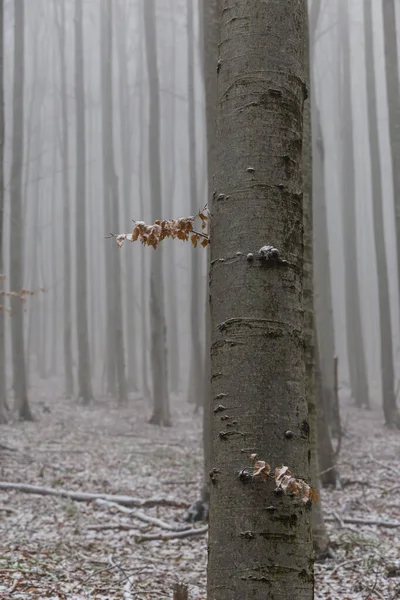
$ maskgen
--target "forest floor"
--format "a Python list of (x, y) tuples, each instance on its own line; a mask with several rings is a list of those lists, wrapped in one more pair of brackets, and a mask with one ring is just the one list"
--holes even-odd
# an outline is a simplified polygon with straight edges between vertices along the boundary
[[(7, 599), (140, 599), (171, 599), (173, 585), (179, 580), (189, 585), (189, 600), (204, 600), (206, 579), (206, 533), (197, 537), (139, 542), (136, 536), (167, 532), (104, 504), (77, 502), (64, 498), (0, 490), (0, 598)], [(77, 407), (74, 403), (45, 395), (39, 386), (32, 389), (32, 407), (37, 419), (34, 423), (15, 423), (0, 428), (0, 480), (60, 489), (134, 496), (143, 499), (154, 498), (175, 499), (188, 504), (197, 499), (202, 477), (201, 415), (193, 415), (193, 406), (179, 399), (173, 399), (173, 428), (158, 428), (147, 424), (148, 407), (141, 399), (132, 399), (127, 408), (119, 409), (109, 400), (99, 400), (90, 408)], [(400, 597), (400, 527), (347, 523), (346, 519), (400, 523), (400, 433), (385, 431), (379, 410), (358, 412), (345, 402), (342, 411), (345, 430), (339, 464), (344, 490), (323, 490), (322, 498), (335, 557), (316, 564), (316, 599), (337, 600), (394, 600)], [(140, 509), (140, 513), (156, 517), (176, 526), (183, 523), (184, 508), (159, 506)]]

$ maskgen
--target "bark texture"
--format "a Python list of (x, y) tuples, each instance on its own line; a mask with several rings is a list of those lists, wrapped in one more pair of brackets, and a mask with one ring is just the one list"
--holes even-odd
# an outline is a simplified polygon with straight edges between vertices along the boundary
[(347, 352), (349, 367), (351, 392), (357, 407), (369, 406), (369, 395), (360, 307), (360, 296), (357, 263), (357, 229), (356, 225), (354, 143), (352, 121), (352, 109), (349, 36), (348, 7), (347, 0), (339, 0), (339, 18), (341, 37), (342, 94), (341, 115), (342, 130), (341, 135), (343, 148), (341, 153), (342, 161), (342, 209), (345, 262), (345, 300)]
[(382, 191), (382, 177), (380, 157), (376, 86), (373, 44), (372, 0), (365, 0), (364, 5), (365, 62), (366, 66), (367, 98), (367, 105), (369, 140), (373, 205), (373, 221), (378, 282), (378, 293), (380, 324), (380, 343), (381, 377), (383, 407), (385, 422), (388, 427), (400, 427), (400, 416), (397, 409), (394, 385), (395, 378), (394, 371), (391, 313), (389, 291), (388, 269), (386, 254)]
[(88, 323), (87, 292), (86, 221), (86, 149), (84, 79), (83, 28), (83, 0), (76, 0), (75, 7), (75, 89), (76, 111), (76, 159), (77, 163), (76, 178), (76, 287), (77, 321), (78, 365), (78, 375), (79, 397), (84, 404), (90, 403), (93, 396), (92, 391)]
[[(162, 257), (162, 246), (152, 253), (151, 262), (150, 303), (151, 333), (151, 355), (153, 387), (153, 412), (150, 422), (158, 425), (163, 424), (167, 426), (171, 424), (170, 419), (167, 365), (165, 308), (164, 293), (164, 279)], [(150, 176), (151, 212), (153, 221), (162, 218), (162, 194), (160, 144), (160, 92), (157, 59), (157, 39), (155, 23), (155, 5), (154, 0), (144, 0), (143, 7), (145, 42), (149, 84), (149, 154)]]
[[(12, 146), (12, 158), (10, 191), (11, 197), (10, 220), (11, 224), (10, 247), (10, 286), (13, 291), (18, 291), (22, 289), (23, 265), (23, 245), (22, 180), (24, 153), (24, 17), (24, 2), (15, 2), (14, 64), (13, 103)], [(23, 306), (19, 299), (13, 299), (11, 303), (13, 314), (11, 321), (13, 373), (13, 384), (15, 399), (15, 410), (20, 420), (32, 420), (32, 415), (29, 407), (27, 389), (24, 342)]]
[[(275, 494), (273, 481), (251, 480), (249, 455), (254, 453), (274, 466), (286, 463), (297, 476), (309, 480), (310, 456), (308, 416), (304, 385), (305, 373), (302, 298), (303, 247), (302, 224), (302, 108), (306, 96), (305, 83), (304, 44), (306, 12), (303, 0), (290, 1), (231, 0), (222, 2), (218, 12), (221, 27), (219, 44), (215, 190), (211, 223), (211, 306), (212, 334), (211, 366), (212, 374), (212, 446), (208, 584), (208, 597), (217, 600), (242, 600), (246, 598), (280, 600), (295, 596), (303, 600), (313, 598), (313, 552), (309, 509), (297, 499)], [(269, 244), (278, 250), (280, 258), (264, 258), (260, 250)]]

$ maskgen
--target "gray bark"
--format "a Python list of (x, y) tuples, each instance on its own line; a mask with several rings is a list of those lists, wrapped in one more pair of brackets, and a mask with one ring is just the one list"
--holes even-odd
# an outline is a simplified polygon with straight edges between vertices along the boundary
[(365, 0), (364, 7), (365, 57), (366, 71), (368, 124), (373, 205), (373, 221), (378, 282), (378, 294), (380, 325), (381, 382), (382, 390), (383, 409), (385, 417), (385, 422), (388, 427), (400, 426), (400, 416), (397, 409), (394, 385), (395, 378), (394, 372), (392, 330), (388, 272), (386, 253), (382, 189), (382, 177), (380, 157), (375, 73), (373, 43), (373, 28), (371, 0)]
[(388, 106), (389, 128), (389, 135), (391, 151), (392, 174), (393, 184), (393, 197), (395, 217), (398, 284), (400, 287), (400, 98), (399, 65), (397, 43), (396, 16), (395, 4), (394, 0), (382, 0), (384, 44), (387, 98)]
[[(153, 385), (153, 412), (150, 423), (159, 425), (163, 424), (167, 426), (171, 424), (170, 418), (166, 342), (166, 328), (164, 290), (164, 279), (162, 257), (162, 247), (158, 247), (156, 251), (152, 252), (151, 265), (150, 296), (151, 342), (151, 362)], [(150, 177), (151, 209), (153, 221), (162, 218), (162, 194), (160, 144), (160, 95), (157, 56), (157, 42), (154, 0), (144, 0), (143, 5), (144, 27), (149, 85), (150, 106), (149, 113), (149, 155)]]
[[(5, 137), (4, 114), (4, 88), (3, 81), (4, 59), (3, 41), (4, 35), (4, 0), (0, 0), (0, 292), (3, 290), (3, 284), (2, 275), (4, 275), (3, 254), (3, 234), (4, 212), (4, 147)], [(5, 357), (5, 313), (0, 309), (0, 424), (4, 424), (7, 420), (6, 409), (6, 380)], [(4, 304), (4, 298), (0, 297), (0, 307)]]
[[(298, 477), (309, 480), (309, 427), (304, 385), (305, 374), (302, 298), (303, 247), (302, 224), (302, 111), (305, 94), (304, 42), (306, 17), (304, 0), (274, 0), (260, 4), (259, 0), (224, 1), (218, 13), (221, 25), (219, 51), (215, 193), (212, 209), (211, 233), (212, 405), (212, 474), (209, 541), (208, 597), (216, 600), (252, 598), (256, 600), (297, 598), (304, 600), (313, 598), (313, 553), (309, 509), (299, 499), (275, 494), (273, 482), (255, 480), (248, 484), (243, 469), (250, 466), (249, 455), (255, 453), (274, 467), (285, 463)], [(286, 263), (262, 257), (257, 253), (266, 245), (273, 245)]]
[[(112, 67), (113, 62), (112, 49), (112, 5), (110, 0), (104, 0), (101, 5), (101, 71), (100, 75), (101, 85), (103, 172), (103, 188), (104, 212), (110, 231), (118, 231), (120, 226), (119, 220), (119, 203), (118, 180), (115, 168), (112, 120), (113, 116)], [(115, 373), (117, 382), (119, 404), (125, 404), (127, 400), (127, 390), (125, 372), (125, 356), (124, 333), (122, 321), (122, 289), (120, 253), (116, 245), (106, 249), (106, 288), (110, 291), (107, 295), (107, 324), (108, 340), (107, 347), (108, 362), (112, 364), (111, 369)]]
[(340, 0), (339, 7), (339, 15), (341, 39), (342, 92), (341, 118), (342, 130), (341, 134), (342, 148), (341, 156), (342, 160), (342, 210), (345, 262), (345, 298), (347, 353), (349, 365), (351, 392), (357, 407), (369, 406), (369, 395), (361, 318), (359, 285), (357, 263), (357, 229), (356, 225), (354, 145), (352, 121), (351, 81), (350, 66), (349, 32), (347, 0)]
[[(24, 8), (24, 2), (15, 2), (14, 66), (13, 101), (12, 150), (11, 183), (10, 187), (11, 195), (10, 225), (11, 229), (10, 244), (10, 286), (13, 291), (20, 291), (23, 286), (22, 280), (23, 272), (23, 243), (24, 239), (22, 205), (22, 185), (24, 146)], [(23, 306), (19, 299), (13, 299), (11, 305), (13, 313), (11, 322), (13, 375), (13, 384), (15, 399), (15, 410), (20, 420), (32, 420), (32, 416), (29, 406), (27, 388), (24, 342)]]
[(71, 267), (70, 214), (70, 188), (68, 167), (69, 161), (69, 139), (67, 93), (66, 35), (65, 26), (66, 19), (65, 12), (65, 2), (59, 2), (60, 10), (60, 18), (56, 17), (60, 59), (60, 82), (61, 104), (61, 118), (62, 126), (60, 144), (60, 151), (62, 163), (62, 192), (63, 214), (63, 268), (64, 272), (63, 299), (63, 332), (65, 391), (65, 397), (72, 398), (74, 391), (74, 385), (72, 361), (72, 323), (71, 306), (72, 302), (71, 287)]
[(86, 143), (85, 118), (84, 75), (83, 32), (83, 0), (76, 0), (75, 7), (75, 90), (76, 112), (76, 160), (77, 164), (76, 175), (76, 288), (77, 322), (78, 362), (78, 376), (79, 396), (84, 404), (90, 403), (93, 397), (92, 391), (88, 325), (87, 290), (86, 224)]

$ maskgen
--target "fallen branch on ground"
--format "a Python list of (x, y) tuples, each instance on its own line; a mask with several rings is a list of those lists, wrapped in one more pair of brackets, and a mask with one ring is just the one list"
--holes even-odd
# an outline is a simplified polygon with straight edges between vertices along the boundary
[(160, 540), (167, 540), (171, 539), (191, 537), (200, 535), (204, 534), (208, 532), (208, 526), (204, 526), (204, 527), (189, 529), (185, 531), (180, 531), (172, 533), (162, 534), (146, 534), (139, 536), (135, 536), (135, 542), (139, 543), (147, 541)]
[(129, 496), (95, 493), (75, 492), (67, 490), (61, 490), (49, 488), (44, 488), (27, 484), (23, 484), (7, 482), (0, 482), (0, 490), (10, 490), (39, 495), (44, 495), (55, 496), (63, 498), (68, 498), (75, 501), (82, 502), (93, 502), (97, 500), (102, 500), (124, 506), (129, 507), (145, 507), (149, 508), (157, 506), (164, 506), (180, 508), (189, 508), (189, 503), (175, 499), (161, 498), (150, 498), (146, 500)]
[(376, 526), (390, 528), (394, 529), (395, 528), (400, 528), (400, 521), (394, 521), (372, 520), (366, 520), (355, 518), (340, 518), (340, 520), (338, 516), (331, 517), (327, 516), (323, 519), (328, 522), (335, 522), (339, 520), (341, 527), (343, 523), (352, 524), (372, 526)]
[(179, 524), (175, 525), (167, 523), (157, 518), (149, 516), (142, 512), (130, 509), (115, 502), (111, 502), (101, 499), (95, 500), (95, 504), (106, 507), (110, 509), (115, 509), (118, 511), (144, 522), (168, 531), (175, 531), (173, 532), (185, 531), (191, 528), (191, 525)]
[(376, 459), (374, 457), (371, 453), (369, 456), (370, 460), (371, 460), (378, 465), (398, 476), (400, 476), (400, 470), (399, 470), (392, 466)]

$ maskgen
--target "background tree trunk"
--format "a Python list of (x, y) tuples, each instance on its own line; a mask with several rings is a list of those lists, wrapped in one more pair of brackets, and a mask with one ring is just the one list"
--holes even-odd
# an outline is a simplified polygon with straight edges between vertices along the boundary
[(383, 408), (387, 427), (400, 427), (400, 416), (397, 409), (394, 385), (395, 378), (394, 373), (391, 309), (390, 305), (388, 271), (386, 255), (382, 187), (382, 180), (380, 156), (374, 59), (373, 42), (373, 28), (371, 0), (365, 0), (364, 5), (365, 61), (366, 66), (367, 100), (369, 142), (372, 190), (373, 220), (378, 283), (378, 292), (380, 327), (381, 381)]
[[(10, 244), (10, 286), (12, 291), (18, 291), (22, 289), (23, 261), (23, 243), (24, 239), (23, 230), (22, 199), (22, 177), (24, 154), (24, 18), (24, 2), (15, 2), (14, 65), (12, 138), (11, 197), (10, 224), (11, 231)], [(12, 299), (11, 306), (13, 311), (11, 323), (13, 371), (13, 385), (15, 397), (15, 409), (20, 420), (32, 420), (32, 416), (28, 402), (24, 342), (23, 306), (19, 299)]]
[[(306, 11), (303, 0), (288, 3), (272, 0), (260, 7), (258, 0), (241, 0), (223, 4), (218, 13), (221, 25), (219, 52), (215, 192), (211, 224), (212, 404), (212, 469), (215, 485), (211, 485), (208, 582), (208, 597), (217, 600), (265, 599), (266, 593), (277, 600), (295, 596), (302, 600), (313, 598), (312, 540), (310, 526), (310, 510), (298, 500), (274, 494), (274, 483), (255, 480), (249, 485), (244, 470), (251, 465), (249, 455), (253, 453), (273, 466), (287, 464), (298, 477), (309, 479), (309, 428), (304, 386), (303, 314), (302, 309), (302, 181), (301, 170), (302, 136), (302, 112), (305, 95), (304, 45)], [(287, 263), (259, 257), (260, 248), (272, 244)], [(246, 259), (249, 252), (254, 260)]]
[[(151, 364), (153, 383), (153, 399), (154, 407), (150, 423), (159, 425), (163, 424), (167, 426), (171, 424), (170, 416), (167, 362), (165, 309), (164, 290), (164, 279), (162, 257), (162, 248), (158, 247), (156, 252), (152, 252), (151, 261), (150, 300), (151, 334)], [(147, 64), (149, 81), (150, 110), (149, 117), (149, 160), (152, 221), (162, 218), (162, 196), (161, 173), (160, 140), (160, 97), (157, 58), (157, 44), (155, 8), (154, 0), (144, 0), (143, 6), (144, 26)]]
[(83, 0), (76, 0), (75, 8), (75, 81), (76, 117), (76, 160), (77, 164), (76, 175), (76, 287), (77, 321), (78, 365), (78, 374), (79, 396), (84, 404), (89, 404), (93, 398), (91, 378), (91, 369), (89, 347), (87, 292), (86, 222), (86, 142), (85, 119), (84, 55), (83, 50)]
[[(4, 146), (5, 138), (4, 115), (4, 14), (4, 0), (0, 0), (0, 293), (4, 288), (4, 282), (2, 278), (4, 274), (3, 255), (3, 234), (4, 212)], [(0, 424), (7, 423), (6, 406), (6, 376), (5, 353), (5, 312), (0, 309)], [(0, 308), (4, 304), (4, 298), (0, 297)]]

